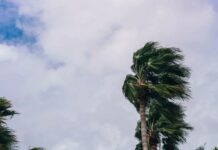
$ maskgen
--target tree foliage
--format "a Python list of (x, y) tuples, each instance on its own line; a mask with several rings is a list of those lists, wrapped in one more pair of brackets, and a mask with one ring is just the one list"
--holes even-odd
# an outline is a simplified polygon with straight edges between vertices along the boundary
[[(178, 112), (178, 116), (181, 116), (181, 118), (177, 117), (176, 121), (176, 117), (164, 114), (164, 112), (171, 108), (167, 108), (167, 107), (171, 107), (168, 102), (171, 102), (177, 100), (181, 100), (188, 99), (190, 91), (187, 80), (190, 75), (190, 69), (183, 65), (184, 56), (183, 56), (178, 48), (168, 47), (161, 47), (155, 42), (147, 42), (145, 46), (140, 49), (133, 54), (133, 64), (131, 67), (133, 74), (129, 74), (127, 75), (123, 85), (123, 92), (125, 96), (135, 107), (138, 112), (141, 104), (140, 101), (144, 101), (145, 105), (145, 109), (148, 117), (145, 121), (147, 126), (147, 135), (152, 133), (153, 143), (160, 143), (160, 132), (164, 135), (168, 135), (170, 134), (172, 138), (171, 139), (169, 135), (162, 139), (166, 146), (170, 148), (170, 145), (166, 144), (174, 142), (176, 146), (180, 142), (185, 142), (185, 130), (181, 130), (177, 132), (175, 130), (176, 127), (180, 127), (179, 123), (172, 126), (173, 122), (180, 121), (180, 123), (183, 121), (185, 128), (189, 128), (189, 126), (184, 122), (183, 117), (184, 116), (183, 112)], [(158, 113), (155, 109), (163, 109), (162, 114)], [(154, 103), (156, 103), (155, 107), (161, 106), (158, 108), (152, 108)], [(171, 133), (178, 134), (173, 137)], [(139, 150), (140, 146), (138, 144), (137, 149)], [(169, 105), (166, 107), (164, 105), (168, 104)], [(173, 107), (180, 107), (178, 105)], [(146, 141), (149, 142), (150, 138)]]
[(130, 74), (126, 76), (123, 87), (123, 92), (127, 99), (138, 108), (139, 103), (139, 99), (147, 102), (153, 99), (169, 99), (173, 100), (178, 99), (185, 99), (189, 97), (189, 89), (187, 80), (190, 76), (190, 72), (188, 68), (182, 64), (184, 58), (179, 49), (175, 48), (169, 48), (159, 47), (157, 42), (147, 42), (145, 46), (134, 53), (133, 58), (133, 64), (131, 68), (134, 74), (132, 75)]
[[(178, 148), (178, 144), (186, 141), (185, 137), (187, 133), (187, 131), (193, 129), (184, 120), (185, 115), (182, 106), (179, 105), (169, 101), (152, 101), (154, 102), (150, 103), (149, 110), (147, 113), (147, 122), (148, 146), (150, 150), (152, 146), (157, 147), (157, 145), (161, 144), (163, 150), (177, 150)], [(136, 150), (139, 150), (141, 146), (140, 123), (138, 123), (136, 130), (136, 132), (135, 137), (139, 139), (139, 143), (136, 147)]]
[[(200, 146), (195, 149), (196, 150), (205, 150), (205, 145), (207, 144), (202, 145), (204, 146)], [(215, 146), (212, 150), (218, 150), (217, 146), (216, 148)]]
[(15, 143), (16, 144), (17, 143), (16, 136), (14, 134), (13, 130), (12, 130), (7, 126), (6, 121), (7, 119), (13, 117), (17, 112), (13, 110), (11, 110), (12, 105), (11, 104), (8, 100), (4, 98), (0, 98), (0, 149), (5, 150), (10, 150), (16, 147)]

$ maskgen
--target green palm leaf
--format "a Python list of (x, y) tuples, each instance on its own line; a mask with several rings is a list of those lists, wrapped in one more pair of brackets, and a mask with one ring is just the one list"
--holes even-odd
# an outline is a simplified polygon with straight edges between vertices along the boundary
[(15, 134), (14, 136), (14, 131), (8, 128), (5, 121), (9, 117), (13, 117), (17, 112), (13, 110), (11, 110), (12, 105), (11, 104), (8, 100), (4, 98), (0, 98), (0, 149), (5, 150), (11, 150), (16, 148), (16, 144), (17, 142)]

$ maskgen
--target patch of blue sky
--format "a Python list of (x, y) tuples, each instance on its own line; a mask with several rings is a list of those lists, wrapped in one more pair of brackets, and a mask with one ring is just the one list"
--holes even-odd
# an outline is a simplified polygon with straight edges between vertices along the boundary
[(35, 44), (37, 40), (37, 35), (36, 30), (40, 28), (42, 25), (40, 21), (36, 18), (35, 18), (28, 16), (21, 15), (19, 14), (17, 6), (8, 0), (0, 0), (0, 44), (3, 43), (9, 45), (24, 45), (31, 48), (28, 49), (30, 53), (32, 53), (45, 62), (47, 66), (47, 69), (52, 69), (56, 70), (64, 66), (65, 64), (60, 61), (52, 59), (43, 53), (43, 49), (37, 44)]
[(214, 9), (214, 10), (218, 11), (218, 1), (216, 0), (208, 0), (210, 4), (211, 4)]
[(28, 16), (19, 15), (17, 6), (10, 2), (6, 0), (0, 0), (0, 43), (13, 44), (25, 44), (30, 45), (35, 43), (36, 41), (36, 35), (28, 33), (18, 25), (18, 23), (25, 26), (30, 26), (34, 24), (36, 19), (32, 18)]
[(5, 9), (6, 9), (11, 6), (12, 6), (14, 5), (10, 2), (6, 0), (0, 0), (0, 8)]

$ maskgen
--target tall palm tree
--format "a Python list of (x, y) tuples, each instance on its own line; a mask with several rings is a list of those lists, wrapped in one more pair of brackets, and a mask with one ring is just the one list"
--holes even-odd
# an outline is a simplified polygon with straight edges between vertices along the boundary
[(136, 108), (140, 115), (141, 127), (141, 131), (143, 150), (147, 150), (148, 148), (147, 144), (146, 121), (146, 109), (149, 103), (153, 100), (167, 99), (171, 100), (178, 99), (185, 99), (189, 97), (189, 89), (187, 85), (188, 84), (187, 80), (190, 74), (189, 69), (182, 64), (184, 58), (181, 54), (179, 48), (166, 48), (158, 46), (158, 43), (154, 42), (147, 42), (145, 46), (137, 51), (133, 55), (133, 64), (131, 67), (133, 74), (127, 75), (122, 89), (125, 96)]
[(12, 117), (16, 114), (18, 113), (13, 110), (11, 110), (12, 105), (11, 104), (8, 100), (4, 98), (0, 98), (0, 149), (6, 150), (10, 150), (14, 148), (16, 143), (17, 143), (16, 136), (14, 134), (13, 130), (12, 130), (7, 127), (6, 120), (8, 117)]
[[(186, 141), (185, 137), (187, 133), (187, 131), (192, 129), (184, 120), (184, 115), (185, 117), (184, 111), (181, 105), (173, 103), (174, 102), (167, 101), (161, 100), (163, 101), (153, 101), (150, 103), (149, 110), (147, 116), (147, 123), (148, 145), (148, 149), (151, 150), (157, 150), (157, 145), (162, 146), (162, 149), (167, 150), (178, 150), (178, 144), (182, 143)], [(136, 146), (136, 150), (140, 150), (140, 147), (142, 147), (141, 143), (140, 126), (140, 121), (137, 125), (135, 137), (139, 139), (140, 143)]]

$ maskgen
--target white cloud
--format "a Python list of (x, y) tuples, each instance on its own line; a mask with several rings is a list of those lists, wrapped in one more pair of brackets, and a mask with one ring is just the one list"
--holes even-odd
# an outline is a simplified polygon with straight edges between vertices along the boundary
[(1, 48), (0, 55), (0, 62), (11, 61), (16, 61), (17, 57), (17, 55), (13, 50), (14, 48), (15, 50), (15, 48), (11, 46), (1, 45), (0, 46), (0, 50)]
[[(217, 120), (215, 116), (216, 112), (210, 111), (218, 109), (215, 104), (216, 94), (216, 67), (217, 53), (216, 49), (218, 45), (214, 42), (217, 38), (216, 30), (217, 18), (217, 13), (210, 4), (202, 0), (197, 1), (179, 0), (175, 1), (169, 0), (156, 1), (150, 0), (126, 0), (104, 0), (82, 1), (63, 0), (58, 2), (53, 0), (35, 1), (16, 1), (20, 14), (38, 17), (44, 25), (27, 31), (39, 33), (38, 40), (36, 44), (42, 51), (34, 49), (30, 51), (26, 48), (18, 46), (14, 47), (0, 45), (0, 60), (5, 60), (0, 65), (4, 72), (0, 74), (1, 95), (13, 100), (15, 108), (22, 114), (14, 118), (11, 123), (19, 135), (21, 149), (25, 149), (30, 145), (44, 146), (48, 149), (66, 150), (70, 149), (81, 150), (104, 150), (132, 150), (136, 143), (134, 137), (134, 130), (138, 116), (133, 108), (122, 94), (121, 88), (125, 75), (130, 72), (131, 57), (133, 52), (142, 46), (147, 41), (153, 40), (158, 41), (163, 45), (180, 47), (186, 56), (186, 64), (192, 67), (193, 71), (192, 83), (193, 91), (193, 100), (187, 103), (188, 107), (188, 119), (196, 129), (192, 132), (184, 149), (191, 149), (207, 141), (209, 147), (217, 143), (211, 139), (216, 139), (211, 128), (216, 128)], [(203, 126), (208, 116), (210, 120), (207, 127)], [(205, 134), (202, 138), (201, 131)], [(198, 139), (195, 143), (191, 141)], [(64, 65), (55, 65), (60, 63)]]
[(69, 141), (66, 141), (62, 143), (55, 146), (52, 150), (73, 150), (71, 149), (76, 150), (80, 150), (79, 145), (78, 143), (74, 142), (71, 141), (71, 140), (67, 140)]

